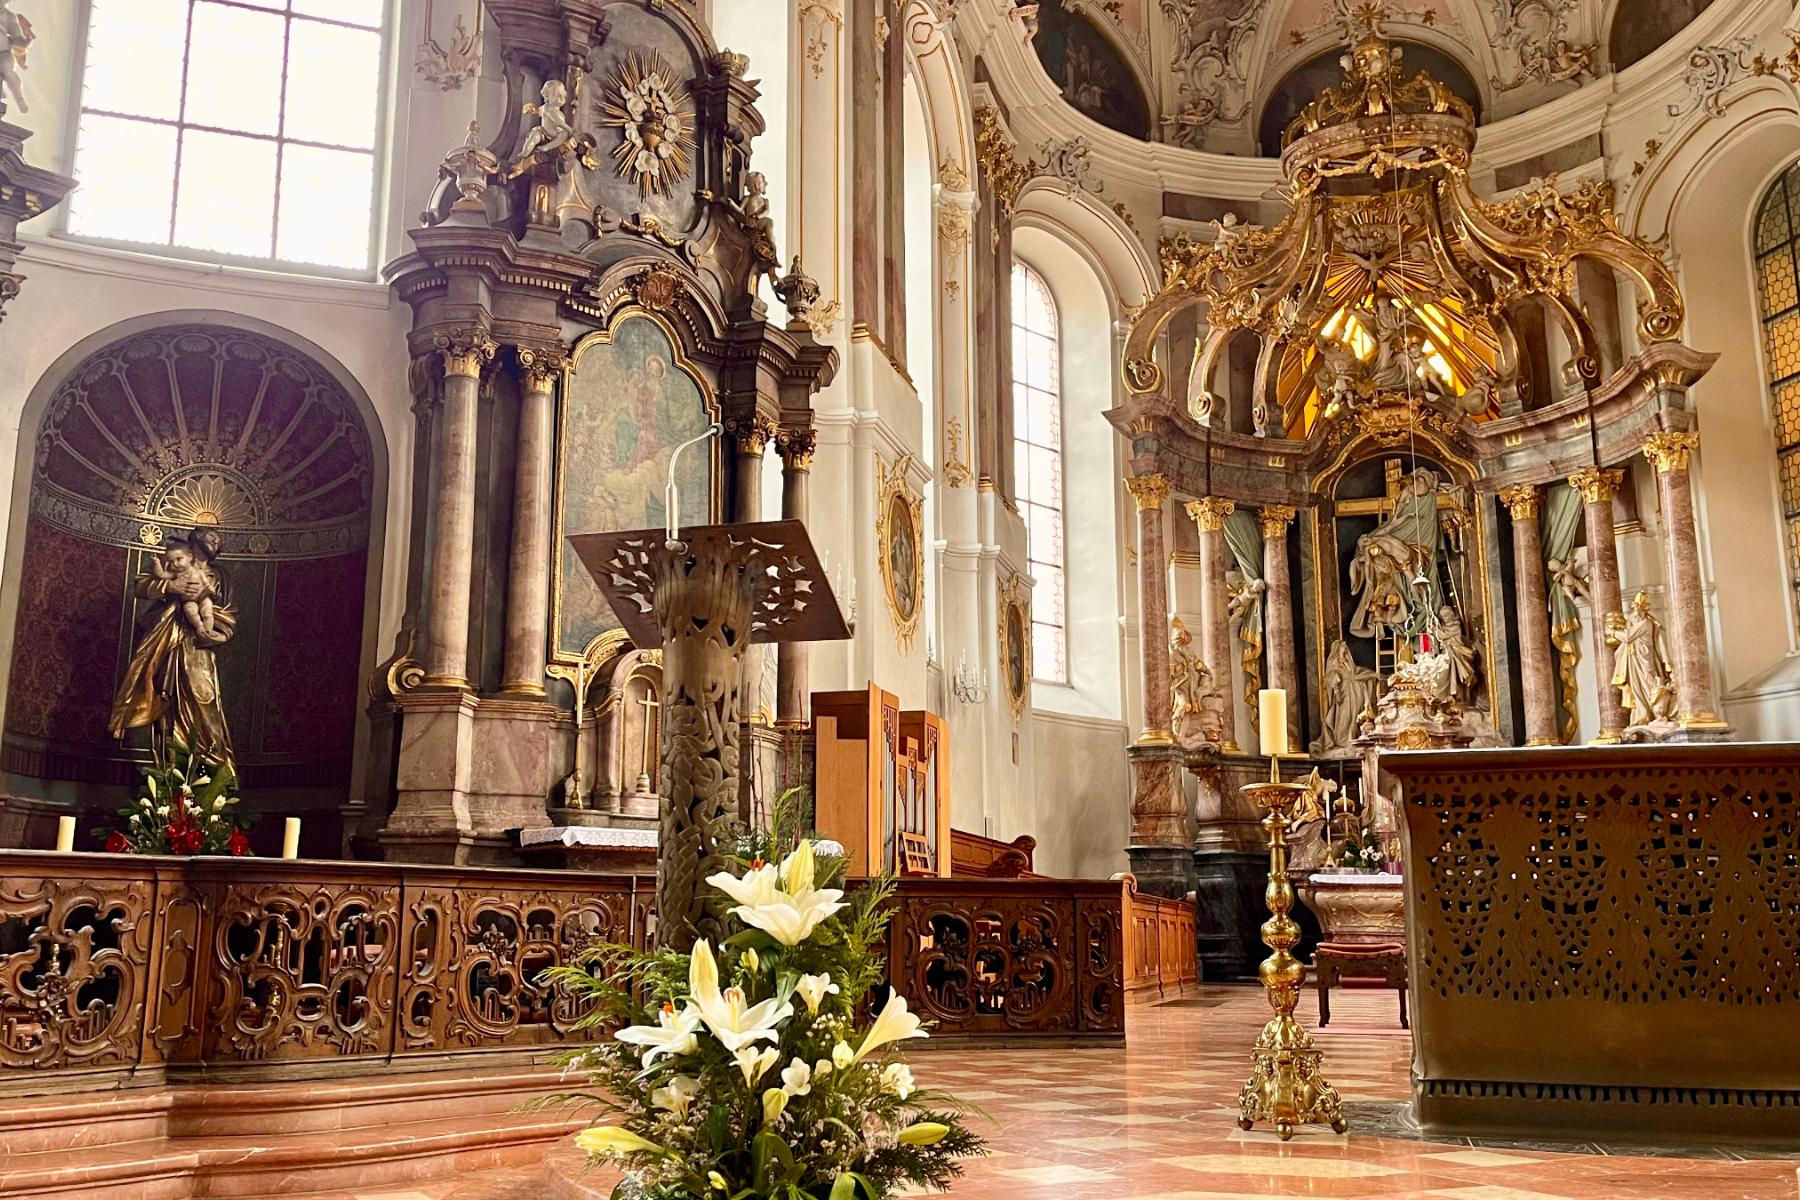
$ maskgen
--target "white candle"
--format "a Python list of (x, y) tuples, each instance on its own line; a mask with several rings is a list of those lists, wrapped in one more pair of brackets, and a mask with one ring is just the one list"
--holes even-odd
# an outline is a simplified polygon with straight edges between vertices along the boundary
[(296, 817), (289, 817), (284, 819), (284, 833), (282, 851), (282, 858), (287, 859), (297, 859), (298, 854), (301, 820)]
[(1258, 707), (1261, 745), (1263, 755), (1271, 757), (1286, 756), (1289, 752), (1286, 693), (1284, 689), (1261, 689), (1258, 694)]
[(61, 853), (67, 853), (73, 850), (77, 822), (74, 816), (65, 815), (58, 817), (58, 829), (55, 850)]

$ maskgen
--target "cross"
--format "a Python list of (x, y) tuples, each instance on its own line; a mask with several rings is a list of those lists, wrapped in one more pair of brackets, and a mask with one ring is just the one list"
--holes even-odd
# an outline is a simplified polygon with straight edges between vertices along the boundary
[(643, 789), (647, 791), (653, 763), (653, 753), (652, 746), (659, 741), (657, 726), (657, 715), (660, 705), (650, 684), (646, 680), (644, 693), (639, 702), (645, 710), (644, 720), (643, 755), (641, 774)]
[[(1387, 516), (1393, 512), (1399, 497), (1405, 472), (1403, 460), (1399, 458), (1389, 458), (1384, 462), (1385, 480), (1385, 494), (1377, 497), (1336, 501), (1333, 512), (1338, 517), (1361, 515)], [(1435, 499), (1439, 512), (1461, 511), (1461, 506), (1453, 495), (1440, 491)]]

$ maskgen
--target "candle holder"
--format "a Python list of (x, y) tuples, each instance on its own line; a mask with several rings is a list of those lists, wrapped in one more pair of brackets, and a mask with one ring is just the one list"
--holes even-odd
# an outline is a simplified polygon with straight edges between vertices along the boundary
[(1288, 877), (1287, 832), (1306, 790), (1304, 785), (1279, 781), (1279, 756), (1271, 756), (1271, 781), (1246, 785), (1241, 790), (1266, 814), (1262, 823), (1268, 835), (1270, 859), (1266, 895), (1271, 917), (1261, 928), (1262, 939), (1272, 952), (1257, 970), (1275, 1014), (1253, 1044), (1253, 1072), (1241, 1090), (1239, 1126), (1247, 1131), (1259, 1122), (1272, 1122), (1281, 1141), (1290, 1139), (1297, 1125), (1326, 1123), (1338, 1134), (1347, 1129), (1338, 1092), (1321, 1077), (1322, 1054), (1294, 1015), (1307, 968), (1290, 952), (1301, 936), (1298, 924), (1289, 916), (1296, 896)]

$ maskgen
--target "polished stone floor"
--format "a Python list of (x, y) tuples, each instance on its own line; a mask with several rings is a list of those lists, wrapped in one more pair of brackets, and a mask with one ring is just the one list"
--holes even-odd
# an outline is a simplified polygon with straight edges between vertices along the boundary
[[(1333, 999), (1333, 1023), (1318, 1034), (1331, 1080), (1345, 1096), (1353, 1127), (1346, 1137), (1309, 1129), (1284, 1146), (1270, 1132), (1237, 1129), (1235, 1099), (1245, 1071), (1246, 1048), (1268, 1012), (1259, 992), (1250, 988), (1208, 988), (1174, 1000), (1133, 1005), (1128, 1050), (923, 1052), (912, 1057), (922, 1083), (952, 1090), (989, 1114), (994, 1155), (973, 1165), (952, 1196), (1070, 1200), (1235, 1200), (1271, 1196), (1461, 1200), (1800, 1200), (1800, 1154), (1694, 1147), (1559, 1146), (1421, 1141), (1404, 1123), (1411, 1038), (1399, 1028), (1392, 993), (1344, 993)], [(460, 1177), (452, 1183), (364, 1193), (344, 1200), (572, 1200), (606, 1196), (612, 1181), (598, 1172), (582, 1177), (565, 1149), (542, 1166)], [(1310, 994), (1302, 1016), (1314, 1016)]]

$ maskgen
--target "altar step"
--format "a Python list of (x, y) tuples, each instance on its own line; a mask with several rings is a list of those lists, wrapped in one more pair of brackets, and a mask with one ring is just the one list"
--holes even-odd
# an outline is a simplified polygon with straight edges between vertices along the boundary
[(294, 1196), (332, 1190), (363, 1191), (539, 1162), (548, 1147), (585, 1124), (574, 1111), (518, 1112), (520, 1103), (567, 1087), (557, 1072), (534, 1069), (487, 1073), (463, 1072), (353, 1080), (196, 1089), (150, 1088), (90, 1097), (21, 1101), (0, 1112), (0, 1196), (53, 1200), (184, 1200)]

